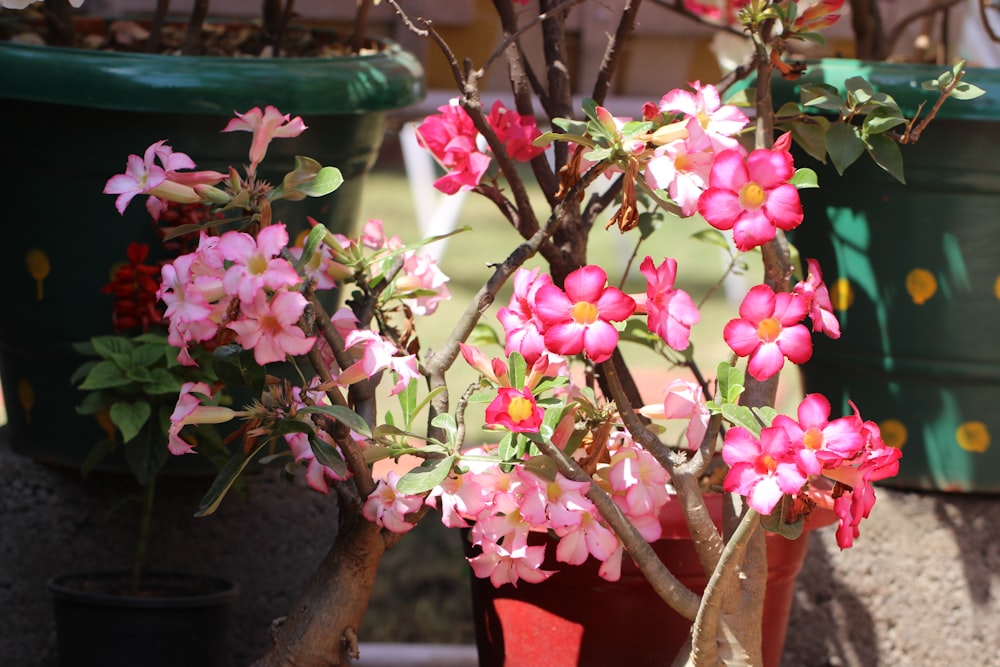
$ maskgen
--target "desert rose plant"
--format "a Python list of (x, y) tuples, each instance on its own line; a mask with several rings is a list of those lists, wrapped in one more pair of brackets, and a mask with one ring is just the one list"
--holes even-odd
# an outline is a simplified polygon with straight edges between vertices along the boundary
[[(574, 113), (564, 62), (566, 15), (581, 2), (541, 2), (541, 14), (496, 0), (504, 41), (483, 66), (461, 65), (432, 27), (396, 9), (406, 26), (436, 42), (451, 64), (460, 95), (420, 123), (417, 135), (444, 170), (435, 187), (447, 194), (470, 190), (487, 197), (524, 240), (510, 251), (483, 250), (491, 272), (457, 321), (437, 322), (448, 279), (417, 244), (406, 245), (382, 221), (368, 220), (356, 236), (335, 235), (319, 224), (297, 241), (271, 215), (272, 201), (325, 195), (340, 184), (339, 171), (304, 156), (281, 183), (264, 183), (255, 175), (270, 142), (306, 132), (308, 121), (270, 107), (241, 111), (222, 131), (251, 133), (248, 164), (227, 174), (197, 171), (194, 160), (162, 141), (127, 159), (127, 169), (106, 184), (121, 211), (140, 195), (155, 217), (167, 202), (203, 202), (222, 215), (175, 232), (198, 234), (197, 248), (163, 267), (159, 294), (180, 364), (195, 364), (201, 349), (212, 348), (219, 381), (185, 383), (171, 417), (169, 451), (177, 456), (197, 452), (196, 425), (240, 419), (242, 439), (205, 498), (198, 514), (211, 515), (247, 465), (276, 464), (303, 475), (310, 488), (339, 497), (339, 534), (299, 603), (274, 629), (275, 646), (259, 665), (339, 665), (357, 654), (358, 633), (381, 555), (429, 513), (451, 527), (468, 527), (479, 554), (469, 559), (473, 572), (498, 586), (531, 584), (560, 574), (542, 567), (545, 547), (528, 544), (529, 533), (543, 531), (558, 538), (555, 559), (569, 567), (597, 558), (602, 578), (615, 582), (624, 559), (632, 558), (666, 602), (693, 623), (691, 641), (677, 664), (761, 664), (764, 529), (795, 538), (816, 507), (836, 512), (838, 544), (850, 548), (876, 501), (873, 483), (895, 474), (901, 450), (887, 447), (861, 405), (839, 415), (823, 395), (806, 395), (790, 416), (774, 410), (780, 369), (810, 359), (813, 335), (839, 337), (839, 325), (817, 261), (793, 256), (784, 233), (805, 224), (799, 190), (817, 186), (815, 173), (794, 167), (792, 136), (815, 137), (816, 121), (797, 110), (770, 107), (771, 73), (797, 74), (783, 59), (787, 45), (835, 22), (841, 2), (742, 2), (732, 16), (754, 47), (747, 68), (756, 82), (728, 100), (726, 88), (699, 82), (651, 101), (629, 118), (615, 117), (603, 103), (640, 3), (626, 2), (589, 99)], [(705, 222), (700, 235), (762, 256), (764, 271), (719, 333), (732, 353), (708, 373), (692, 362), (690, 336), (702, 319), (694, 298), (676, 285), (685, 257), (645, 256), (637, 266), (646, 290), (631, 295), (616, 286), (623, 279), (588, 261), (587, 242), (625, 233), (644, 240), (660, 226), (697, 215)], [(864, 81), (850, 81), (845, 96), (853, 113), (822, 121), (821, 130), (846, 127), (880, 164), (920, 121), (903, 118), (890, 97), (870, 94)], [(681, 505), (710, 584), (701, 595), (684, 586), (649, 547), (662, 535), (658, 515), (669, 502)], [(642, 341), (691, 371), (689, 379), (665, 380), (660, 403), (644, 405), (622, 349), (624, 341)], [(482, 103), (478, 85), (487, 68), (502, 61), (511, 73), (513, 105)], [(928, 85), (930, 101), (975, 95), (959, 64)], [(545, 35), (547, 68), (536, 73), (518, 46), (521, 36), (537, 29)], [(484, 428), (496, 437), (487, 443), (467, 441), (467, 408), (475, 402), (485, 405)], [(250, 386), (256, 399), (244, 407), (216, 405), (219, 390)], [(408, 454), (423, 460), (409, 472), (376, 473), (377, 462)], [(421, 349), (417, 332), (428, 325), (452, 332), (438, 349)], [(726, 493), (723, 530), (716, 529), (705, 503), (705, 493)], [(448, 373), (456, 363), (472, 366), (481, 378), (472, 387), (455, 386)], [(530, 170), (549, 206), (543, 213), (533, 209), (523, 176)], [(831, 91), (811, 90), (804, 101), (831, 101)], [(492, 311), (497, 294), (509, 283), (510, 301)], [(339, 308), (323, 295), (333, 289), (347, 297)], [(524, 266), (536, 254), (545, 259), (547, 271)], [(677, 437), (660, 425), (681, 424)], [(612, 213), (602, 233), (598, 218)]]

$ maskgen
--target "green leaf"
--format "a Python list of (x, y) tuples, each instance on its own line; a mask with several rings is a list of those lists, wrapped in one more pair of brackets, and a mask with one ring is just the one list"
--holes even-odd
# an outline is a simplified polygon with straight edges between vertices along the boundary
[(799, 189), (814, 188), (818, 187), (818, 179), (814, 170), (807, 168), (800, 168), (795, 170), (793, 177), (788, 181)]
[(705, 229), (691, 235), (691, 238), (708, 244), (722, 248), (729, 252), (732, 250), (726, 236), (718, 230), (714, 229)]
[(266, 379), (266, 370), (254, 360), (252, 351), (246, 350), (237, 345), (224, 345), (215, 349), (212, 354), (213, 366), (220, 380), (229, 387), (249, 387), (254, 394), (262, 393)]
[(568, 134), (582, 136), (586, 134), (587, 122), (573, 119), (560, 117), (552, 119), (552, 124), (561, 129)]
[(484, 323), (477, 323), (465, 343), (476, 347), (480, 347), (486, 345), (501, 345), (500, 340), (494, 328)]
[(82, 400), (81, 404), (75, 407), (75, 413), (82, 415), (92, 415), (101, 411), (108, 403), (113, 395), (113, 392), (98, 391), (87, 393)]
[(95, 352), (102, 357), (106, 358), (115, 355), (129, 355), (132, 350), (132, 346), (126, 338), (119, 336), (112, 336), (99, 336), (91, 338), (92, 345)]
[(769, 515), (761, 516), (760, 521), (762, 527), (769, 532), (776, 533), (790, 540), (796, 539), (801, 535), (804, 525), (804, 518), (800, 517), (793, 523), (786, 523), (784, 519), (789, 505), (792, 502), (790, 496), (785, 494)]
[(744, 375), (742, 370), (725, 362), (720, 362), (716, 370), (718, 386), (718, 392), (721, 400), (725, 403), (733, 404), (737, 402), (744, 389)]
[(745, 428), (759, 438), (762, 429), (762, 425), (749, 407), (726, 403), (722, 405), (722, 414), (725, 419), (735, 425)]
[(85, 477), (89, 475), (99, 463), (118, 448), (119, 442), (106, 438), (102, 438), (88, 452), (81, 465), (81, 474)]
[(752, 409), (758, 420), (762, 422), (764, 427), (770, 427), (774, 419), (778, 414), (777, 410), (770, 406), (753, 407)]
[(402, 494), (413, 495), (424, 493), (429, 491), (443, 482), (449, 475), (454, 465), (456, 458), (454, 454), (445, 457), (425, 460), (421, 465), (413, 469), (401, 477), (397, 484), (397, 492)]
[(154, 395), (160, 395), (179, 394), (183, 381), (164, 368), (155, 368), (149, 374), (149, 379), (143, 384), (142, 391), (147, 394)]
[(800, 101), (803, 106), (811, 106), (822, 110), (831, 111), (840, 111), (844, 106), (844, 102), (836, 88), (827, 84), (802, 84), (800, 88)]
[(165, 363), (167, 350), (173, 349), (169, 346), (148, 344), (141, 344), (136, 346), (132, 352), (131, 357), (132, 363), (136, 365), (148, 368), (156, 365)]
[(860, 104), (867, 104), (876, 94), (872, 86), (867, 80), (860, 76), (849, 77), (845, 82), (845, 86), (848, 92), (848, 96)]
[(310, 262), (330, 231), (323, 225), (318, 223), (310, 231), (303, 245), (302, 253), (296, 264), (296, 268), (300, 270)]
[(299, 409), (299, 413), (312, 414), (324, 414), (333, 418), (353, 431), (369, 439), (372, 439), (372, 433), (367, 423), (360, 415), (346, 407), (337, 405), (329, 406), (309, 406)]
[[(437, 396), (447, 390), (446, 386), (441, 386), (434, 389), (415, 406), (413, 412), (413, 418), (417, 415)], [(405, 424), (407, 428), (412, 428), (412, 420)]]
[(826, 148), (835, 167), (839, 174), (843, 174), (844, 170), (858, 158), (865, 151), (865, 144), (857, 134), (857, 128), (848, 124), (837, 123), (830, 126), (826, 134), (825, 141)]
[(414, 417), (417, 404), (417, 380), (413, 377), (402, 391), (397, 394), (397, 398), (402, 412), (404, 426), (410, 427)]
[(865, 118), (862, 125), (863, 132), (868, 136), (875, 134), (880, 134), (907, 122), (905, 118), (899, 113), (885, 107), (881, 107), (874, 110), (869, 114)]
[(267, 439), (261, 439), (258, 444), (247, 457), (241, 452), (234, 454), (219, 471), (210, 488), (200, 503), (198, 511), (194, 514), (195, 518), (208, 516), (215, 512), (223, 499), (242, 473), (245, 468), (268, 443)]
[(984, 89), (961, 80), (950, 92), (949, 97), (950, 97), (960, 100), (967, 100), (979, 97), (987, 93)]
[(167, 448), (165, 435), (158, 425), (149, 422), (139, 435), (124, 445), (124, 455), (131, 471), (140, 485), (145, 486), (153, 480), (166, 462), (169, 453)]
[(331, 166), (325, 166), (320, 171), (315, 178), (308, 182), (297, 187), (298, 191), (302, 192), (311, 197), (321, 197), (331, 193), (338, 189), (343, 184), (344, 179), (339, 169)]
[(792, 136), (795, 142), (813, 158), (825, 164), (826, 160), (826, 153), (825, 136), (832, 123), (826, 118), (821, 116), (812, 116), (807, 121), (797, 122), (791, 125)]
[(520, 388), (524, 386), (527, 369), (527, 363), (523, 356), (518, 352), (514, 352), (510, 354), (508, 361), (508, 370), (511, 387)]
[(151, 415), (151, 408), (148, 402), (142, 401), (129, 402), (119, 401), (110, 405), (109, 414), (112, 423), (121, 431), (123, 443), (128, 443), (136, 437)]
[(898, 144), (886, 135), (880, 134), (869, 137), (868, 153), (877, 164), (901, 183), (905, 184), (902, 155)]
[(455, 418), (449, 413), (442, 413), (434, 417), (431, 422), (431, 426), (441, 429), (446, 432), (448, 444), (456, 444), (458, 426)]
[(118, 365), (111, 361), (104, 360), (98, 363), (90, 370), (80, 388), (86, 390), (91, 390), (120, 387), (130, 384), (131, 380), (129, 379)]
[(311, 434), (309, 438), (310, 447), (316, 458), (321, 464), (331, 469), (341, 478), (346, 478), (348, 473), (346, 463), (336, 448), (325, 441)]

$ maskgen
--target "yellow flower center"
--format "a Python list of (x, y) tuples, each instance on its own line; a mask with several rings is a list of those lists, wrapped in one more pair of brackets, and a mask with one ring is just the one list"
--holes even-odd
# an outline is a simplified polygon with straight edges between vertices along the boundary
[(776, 471), (777, 463), (774, 458), (764, 453), (757, 461), (757, 466), (760, 471), (772, 472)]
[(775, 318), (769, 318), (764, 320), (758, 325), (757, 332), (760, 339), (765, 342), (770, 343), (775, 341), (778, 337), (782, 329), (781, 325)]
[(254, 275), (261, 275), (267, 272), (268, 268), (268, 260), (260, 254), (256, 254), (250, 258), (247, 264), (247, 267), (250, 273)]
[(508, 413), (514, 423), (519, 423), (526, 420), (531, 417), (533, 410), (533, 405), (531, 401), (523, 397), (518, 396), (511, 399), (508, 408)]
[(818, 428), (812, 427), (807, 430), (804, 434), (803, 440), (805, 447), (811, 450), (818, 450), (822, 448), (824, 441), (823, 433)]
[(578, 302), (571, 308), (571, 316), (576, 323), (588, 325), (594, 323), (598, 318), (598, 310), (596, 304), (589, 302)]
[(760, 208), (763, 204), (766, 198), (764, 189), (756, 182), (750, 181), (743, 186), (740, 190), (739, 197), (741, 207), (746, 210), (755, 210)]

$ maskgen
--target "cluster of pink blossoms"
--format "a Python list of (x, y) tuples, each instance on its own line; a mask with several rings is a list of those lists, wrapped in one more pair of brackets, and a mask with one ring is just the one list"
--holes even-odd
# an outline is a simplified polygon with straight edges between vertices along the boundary
[[(794, 495), (804, 492), (813, 501), (834, 509), (839, 518), (837, 541), (841, 548), (850, 547), (859, 533), (858, 523), (869, 515), (876, 498), (871, 483), (897, 474), (901, 450), (884, 444), (877, 423), (862, 420), (855, 406), (853, 415), (830, 420), (831, 406), (826, 398), (818, 394), (809, 394), (799, 405), (796, 420), (784, 415), (775, 416), (771, 426), (763, 429), (758, 438), (745, 428), (735, 427), (727, 431), (722, 456), (730, 468), (724, 481), (724, 490), (739, 493), (747, 497), (749, 505), (762, 514), (769, 515), (785, 494)], [(835, 483), (832, 490), (820, 480), (831, 480)]]
[[(490, 149), (467, 113), (455, 99), (450, 104), (439, 107), (439, 114), (428, 116), (418, 128), (417, 133), (422, 144), (448, 172), (434, 182), (434, 187), (447, 194), (453, 194), (461, 190), (470, 190), (479, 183), (492, 161)], [(508, 109), (498, 100), (493, 105), (486, 119), (512, 159), (523, 162), (530, 161), (544, 150), (532, 143), (541, 135), (534, 118)]]

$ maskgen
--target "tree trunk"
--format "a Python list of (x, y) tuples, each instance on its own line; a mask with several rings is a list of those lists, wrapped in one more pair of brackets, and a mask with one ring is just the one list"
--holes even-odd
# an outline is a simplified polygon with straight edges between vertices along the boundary
[(387, 548), (380, 527), (359, 517), (350, 528), (342, 529), (333, 546), (311, 579), (306, 590), (290, 614), (277, 628), (274, 645), (268, 654), (255, 663), (253, 667), (347, 667), (350, 658), (356, 657), (357, 633), (370, 600), (378, 565)]

